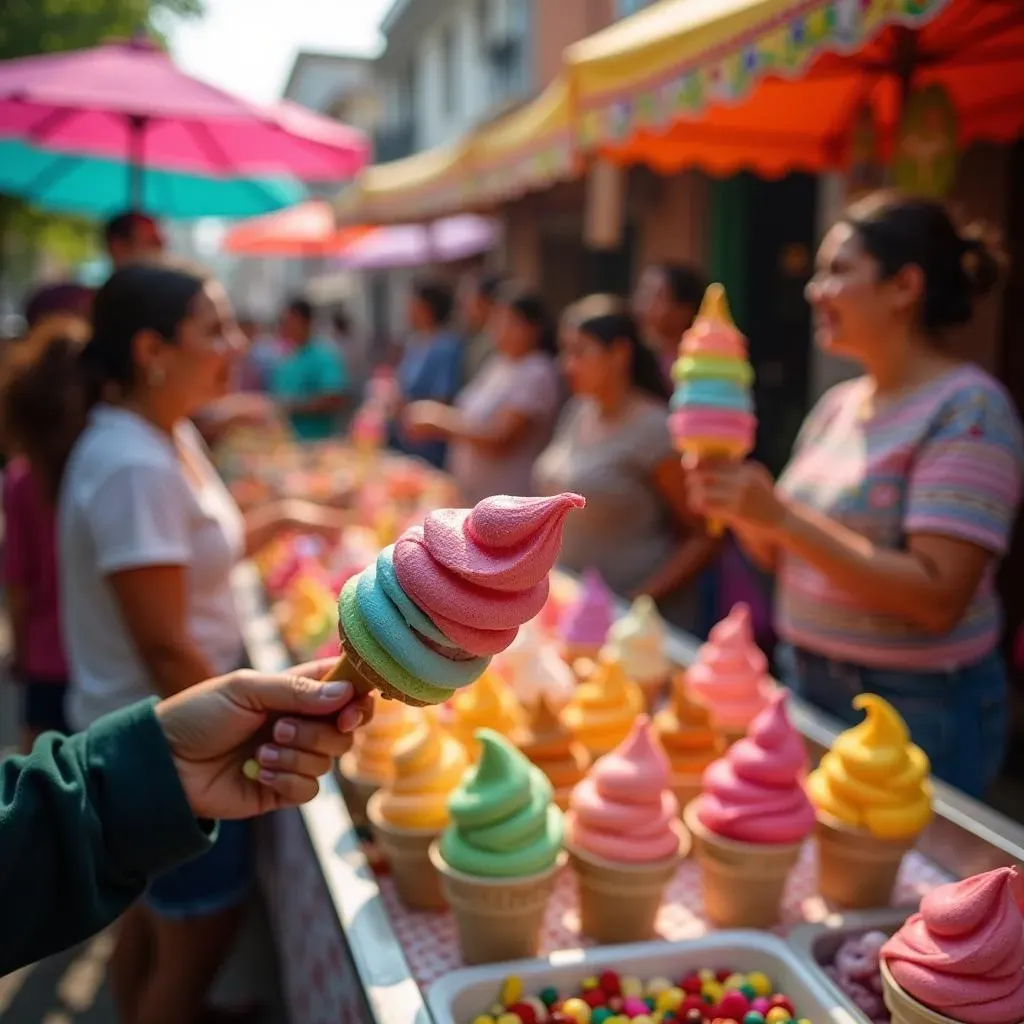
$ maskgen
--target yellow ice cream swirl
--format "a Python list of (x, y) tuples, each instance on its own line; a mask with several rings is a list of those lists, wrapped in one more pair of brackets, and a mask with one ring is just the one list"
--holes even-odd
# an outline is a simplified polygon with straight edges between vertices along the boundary
[(355, 776), (384, 786), (394, 778), (394, 750), (399, 741), (413, 730), (422, 716), (420, 712), (399, 702), (385, 699), (375, 694), (375, 707), (373, 719), (354, 733), (352, 753)]
[(379, 806), (381, 815), (387, 822), (400, 828), (440, 830), (447, 826), (449, 819), (447, 807), (448, 796), (457, 787), (468, 764), (468, 757), (461, 743), (444, 731), (432, 711), (426, 713), (415, 731), (397, 743), (393, 750), (394, 780), (382, 789)]
[(474, 683), (457, 693), (452, 702), (453, 718), (450, 726), (452, 734), (462, 743), (471, 760), (476, 761), (480, 752), (479, 744), (474, 735), (477, 729), (488, 728), (502, 735), (510, 735), (523, 721), (524, 715), (511, 688), (498, 677), (495, 672), (488, 670)]
[(562, 719), (576, 739), (584, 745), (591, 754), (599, 756), (614, 749), (628, 734), (636, 717), (644, 708), (643, 696), (637, 684), (628, 678), (621, 663), (612, 657), (607, 649), (602, 654), (602, 660), (588, 680), (580, 684), (563, 713)]
[(902, 839), (917, 835), (927, 824), (932, 814), (932, 792), (929, 761), (922, 749), (912, 743), (906, 724), (898, 713), (887, 701), (875, 694), (861, 694), (854, 698), (853, 708), (867, 712), (864, 721), (839, 735), (817, 769), (807, 778), (807, 793), (818, 810), (849, 826), (864, 829), (882, 839)]

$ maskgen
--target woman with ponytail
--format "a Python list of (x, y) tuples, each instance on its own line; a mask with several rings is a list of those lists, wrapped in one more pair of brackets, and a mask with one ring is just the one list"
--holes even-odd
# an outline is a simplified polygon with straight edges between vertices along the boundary
[(561, 562), (574, 571), (595, 567), (614, 591), (624, 596), (651, 595), (671, 622), (692, 632), (698, 625), (698, 577), (717, 552), (717, 543), (707, 536), (702, 522), (690, 516), (686, 505), (684, 473), (667, 429), (669, 387), (654, 352), (641, 342), (636, 322), (620, 299), (593, 295), (570, 308), (563, 319), (560, 343), (562, 366), (573, 394), (552, 441), (535, 465), (534, 480), (540, 493), (579, 492), (587, 498), (587, 508), (567, 520)]

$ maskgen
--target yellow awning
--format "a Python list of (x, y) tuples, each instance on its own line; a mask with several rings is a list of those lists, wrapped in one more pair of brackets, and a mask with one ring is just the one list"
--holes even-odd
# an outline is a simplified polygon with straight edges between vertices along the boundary
[(970, 0), (657, 0), (653, 5), (566, 49), (565, 62), (577, 115), (576, 140), (582, 150), (629, 162), (642, 161), (665, 174), (684, 166), (702, 166), (716, 173), (730, 173), (747, 166), (767, 175), (799, 168), (818, 170), (835, 164), (841, 135), (858, 102), (879, 87), (883, 117), (892, 115), (898, 86), (890, 62), (895, 27), (919, 28), (953, 20), (953, 8), (992, 9), (1018, 0), (996, 0), (987, 6)]
[(494, 123), (478, 130), (469, 141), (470, 157), (474, 172), (473, 195), (480, 204), (503, 200), (530, 190), (547, 187), (559, 181), (571, 179), (578, 173), (573, 134), (573, 122), (568, 81), (560, 75), (536, 99)]
[(467, 139), (453, 145), (436, 147), (399, 160), (374, 165), (363, 170), (351, 185), (342, 190), (334, 202), (339, 222), (347, 224), (379, 224), (428, 219), (465, 208), (471, 200), (469, 193), (471, 177)]

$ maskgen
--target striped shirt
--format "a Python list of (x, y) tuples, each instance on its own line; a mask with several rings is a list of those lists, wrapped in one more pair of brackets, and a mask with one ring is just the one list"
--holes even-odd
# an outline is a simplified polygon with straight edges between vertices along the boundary
[(776, 631), (790, 643), (826, 657), (869, 667), (921, 671), (948, 670), (977, 662), (997, 646), (1001, 628), (1001, 611), (995, 589), (996, 565), (1006, 551), (1020, 498), (1024, 460), (1024, 434), (1013, 404), (999, 384), (977, 367), (964, 365), (872, 411), (867, 378), (841, 383), (823, 395), (803, 426), (790, 461), (778, 484), (784, 494), (827, 515), (884, 548), (904, 549), (909, 534), (924, 533), (966, 540), (994, 554), (962, 621), (948, 634), (940, 638), (845, 591), (805, 561), (783, 552), (779, 568), (776, 613)]

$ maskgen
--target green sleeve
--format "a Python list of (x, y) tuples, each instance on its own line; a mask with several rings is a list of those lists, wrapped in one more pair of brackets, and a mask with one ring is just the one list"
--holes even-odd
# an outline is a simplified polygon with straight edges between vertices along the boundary
[(0, 975), (79, 942), (115, 920), (143, 891), (149, 878), (210, 848), (215, 826), (196, 820), (187, 802), (150, 699), (101, 720), (84, 733), (68, 737), (47, 733), (36, 742), (31, 755), (0, 760), (0, 905), (4, 927), (0, 927)]

